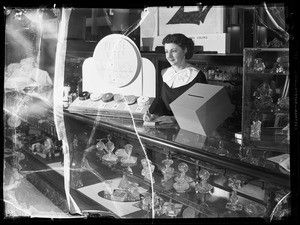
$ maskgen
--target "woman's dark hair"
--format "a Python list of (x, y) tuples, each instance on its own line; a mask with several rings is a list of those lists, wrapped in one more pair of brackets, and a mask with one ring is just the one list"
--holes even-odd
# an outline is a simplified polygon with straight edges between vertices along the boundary
[(187, 51), (185, 55), (186, 59), (190, 59), (193, 55), (194, 49), (194, 43), (192, 39), (187, 37), (183, 34), (179, 33), (174, 33), (176, 34), (169, 34), (163, 39), (162, 43), (163, 45), (171, 43), (177, 44), (179, 46), (183, 49), (187, 49)]

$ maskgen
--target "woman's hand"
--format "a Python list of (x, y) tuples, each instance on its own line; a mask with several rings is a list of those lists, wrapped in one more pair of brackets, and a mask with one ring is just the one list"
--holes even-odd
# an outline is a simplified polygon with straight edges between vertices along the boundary
[(158, 116), (154, 114), (151, 114), (147, 111), (143, 116), (143, 121), (148, 122), (154, 122), (155, 119), (159, 117)]
[(160, 124), (166, 124), (175, 123), (176, 121), (175, 117), (173, 116), (161, 116), (153, 120), (153, 122), (158, 122)]

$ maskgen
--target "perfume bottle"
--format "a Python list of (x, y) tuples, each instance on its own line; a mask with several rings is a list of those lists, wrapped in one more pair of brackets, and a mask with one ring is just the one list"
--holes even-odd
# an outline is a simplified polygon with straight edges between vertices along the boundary
[(176, 182), (173, 185), (174, 189), (179, 193), (185, 193), (189, 188), (189, 183), (187, 182), (186, 175), (185, 175), (188, 170), (188, 165), (185, 163), (181, 163), (178, 165), (178, 169), (180, 172), (180, 177), (176, 179), (175, 178)]
[(105, 154), (102, 158), (103, 160), (112, 162), (116, 162), (118, 160), (118, 156), (116, 156), (113, 152), (113, 151), (115, 148), (115, 146), (113, 142), (111, 142), (110, 137), (108, 134), (108, 141), (105, 145), (105, 148), (108, 153), (109, 154)]
[(130, 144), (126, 144), (124, 147), (124, 149), (126, 154), (122, 157), (121, 162), (122, 164), (126, 165), (131, 164), (135, 164), (137, 161), (137, 157), (131, 156), (133, 148), (134, 147)]
[(161, 169), (162, 173), (163, 173), (164, 179), (163, 178), (162, 182), (165, 182), (172, 178), (174, 175), (174, 168), (170, 166), (173, 164), (173, 160), (172, 160), (168, 158), (162, 161), (162, 162), (165, 166), (165, 167)]
[(208, 178), (209, 180), (210, 174), (207, 170), (206, 170), (202, 168), (199, 172), (198, 175), (198, 176), (201, 180), (201, 181), (196, 183), (195, 188), (196, 193), (200, 193), (202, 198), (202, 203), (199, 205), (202, 207), (208, 208), (208, 205), (206, 203), (206, 194), (210, 192), (212, 190), (213, 186), (211, 184), (207, 183)]
[[(144, 158), (144, 159), (141, 160), (141, 165), (142, 163), (143, 168), (141, 172), (141, 173), (145, 180), (150, 181), (151, 183), (151, 176), (152, 178), (152, 182), (154, 183), (155, 183), (154, 176), (153, 178), (152, 174), (154, 171), (155, 167), (149, 159)], [(150, 169), (149, 171), (149, 167), (150, 165)]]

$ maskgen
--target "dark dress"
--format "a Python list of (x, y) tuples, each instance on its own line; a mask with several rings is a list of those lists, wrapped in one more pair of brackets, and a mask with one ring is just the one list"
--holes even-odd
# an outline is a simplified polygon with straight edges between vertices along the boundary
[(169, 104), (175, 100), (175, 99), (181, 95), (196, 83), (207, 83), (207, 81), (205, 75), (202, 71), (199, 71), (196, 77), (189, 83), (183, 86), (175, 88), (171, 88), (164, 82), (162, 82), (161, 92), (161, 96), (156, 97), (153, 102), (149, 108), (149, 113), (159, 115), (157, 116), (162, 116), (164, 115), (169, 116), (173, 116), (173, 113), (170, 108)]

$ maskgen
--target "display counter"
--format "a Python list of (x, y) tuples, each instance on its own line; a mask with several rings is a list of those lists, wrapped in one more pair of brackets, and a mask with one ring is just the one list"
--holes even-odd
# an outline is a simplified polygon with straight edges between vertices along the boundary
[[(180, 129), (177, 124), (169, 125), (159, 125), (155, 127), (145, 127), (141, 121), (136, 122), (126, 119), (79, 115), (65, 111), (64, 117), (70, 150), (70, 177), (71, 194), (81, 211), (85, 212), (98, 210), (104, 216), (112, 216), (122, 218), (138, 218), (151, 217), (151, 212), (143, 209), (141, 201), (152, 190), (151, 181), (144, 178), (142, 171), (144, 169), (141, 162), (145, 157), (145, 153), (155, 167), (153, 174), (153, 190), (161, 198), (163, 203), (173, 202), (179, 208), (176, 217), (186, 217), (183, 213), (186, 208), (194, 212), (197, 217), (226, 217), (235, 216), (268, 217), (276, 205), (275, 195), (279, 196), (288, 192), (290, 176), (281, 166), (266, 159), (266, 156), (271, 157), (283, 154), (281, 152), (252, 149), (252, 155), (248, 154), (250, 150), (235, 142), (234, 133), (225, 130), (222, 124), (212, 136), (206, 137)], [(65, 198), (63, 181), (64, 173), (61, 154), (51, 158), (44, 158), (38, 154), (34, 154), (26, 143), (21, 150), (26, 159), (21, 162), (24, 171), (29, 169), (37, 172), (29, 175), (28, 179), (45, 192), (46, 196), (52, 200), (56, 205), (66, 209), (67, 205)], [(103, 195), (106, 181), (111, 179), (117, 187), (123, 178), (138, 185), (141, 197), (138, 201), (127, 203), (107, 200)], [(107, 161), (103, 159), (105, 151), (99, 149), (99, 139), (107, 143), (107, 134), (115, 147), (113, 152), (116, 154), (128, 144), (132, 145), (132, 156), (138, 158), (134, 164), (123, 164), (120, 155), (116, 161)], [(182, 163), (186, 164), (188, 168), (186, 172), (189, 182), (189, 189), (179, 194), (174, 188), (175, 177), (180, 177), (178, 166)], [(203, 181), (203, 176), (199, 177), (199, 171), (208, 171), (208, 183), (213, 188), (205, 194), (196, 191), (195, 186)], [(232, 200), (232, 193), (236, 193), (232, 190), (232, 182), (239, 184), (237, 191), (238, 203), (243, 205), (241, 210), (229, 210), (228, 205)], [(164, 159), (172, 159), (174, 171), (173, 178), (164, 182)], [(168, 212), (156, 209), (155, 217), (175, 217)], [(254, 211), (248, 208), (255, 207)], [(202, 205), (203, 201), (208, 207)]]
[[(77, 165), (85, 165), (97, 175), (96, 183), (91, 186), (88, 181), (80, 182), (73, 180), (73, 186), (77, 186), (79, 190), (93, 198), (91, 191), (96, 192), (101, 189), (98, 185), (108, 180), (120, 178), (125, 174), (128, 180), (137, 183), (146, 190), (151, 189), (151, 181), (145, 181), (142, 174), (143, 168), (141, 161), (147, 155), (155, 167), (153, 172), (154, 188), (155, 192), (167, 199), (172, 199), (183, 205), (183, 209), (190, 206), (201, 217), (225, 217), (232, 212), (227, 210), (226, 205), (230, 200), (231, 192), (230, 179), (242, 183), (237, 192), (238, 199), (244, 206), (243, 210), (233, 211), (238, 216), (267, 216), (268, 208), (273, 204), (271, 198), (272, 194), (280, 186), (277, 192), (289, 189), (289, 173), (280, 166), (266, 158), (282, 155), (282, 152), (244, 148), (239, 143), (235, 143), (234, 133), (228, 132), (222, 125), (212, 136), (206, 137), (180, 129), (177, 124), (169, 125), (159, 125), (151, 128), (143, 126), (142, 121), (135, 122), (127, 119), (87, 116), (65, 112), (64, 116), (68, 131), (69, 143), (74, 143), (74, 137), (78, 138), (78, 146), (74, 147), (73, 152), (77, 155), (72, 162)], [(111, 162), (102, 159), (103, 155), (97, 146), (99, 139), (105, 139), (108, 134), (114, 144), (116, 153), (127, 144), (133, 145), (132, 156), (137, 157), (137, 163), (127, 166), (123, 164), (120, 157), (115, 161)], [(190, 189), (183, 193), (177, 193), (173, 186), (175, 181), (165, 184), (163, 173), (163, 163), (164, 159), (172, 159), (174, 163), (172, 166), (175, 170), (174, 174), (180, 175), (178, 167), (183, 161), (188, 167), (187, 176), (190, 180)], [(197, 176), (201, 169), (209, 172), (209, 182), (214, 189), (205, 195), (210, 207), (206, 208), (201, 208), (201, 194), (195, 192), (195, 186), (201, 179)], [(247, 209), (248, 205), (259, 207), (259, 214), (251, 214)], [(134, 216), (121, 213), (121, 217)], [(110, 170), (115, 171), (113, 175)], [(80, 177), (84, 180), (84, 176)]]

